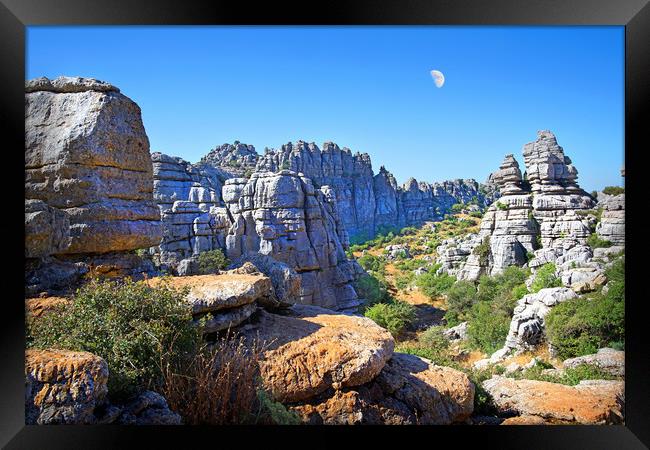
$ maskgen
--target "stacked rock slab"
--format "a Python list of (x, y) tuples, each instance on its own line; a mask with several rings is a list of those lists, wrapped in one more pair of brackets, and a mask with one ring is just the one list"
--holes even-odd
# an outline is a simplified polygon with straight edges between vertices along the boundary
[(613, 195), (608, 195), (601, 192), (598, 195), (598, 206), (603, 208), (601, 219), (596, 228), (596, 232), (600, 238), (609, 241), (616, 246), (625, 246), (625, 194)]
[[(447, 262), (443, 252), (441, 260), (443, 267), (453, 267), (459, 279), (477, 280), (481, 274), (495, 275), (512, 265), (522, 266), (530, 259), (530, 255), (539, 256), (540, 248), (547, 254), (553, 253), (552, 261), (574, 248), (584, 246), (590, 234), (590, 219), (576, 212), (592, 209), (595, 204), (592, 198), (576, 185), (577, 171), (550, 131), (540, 131), (535, 141), (525, 145), (523, 151), (528, 179), (522, 176), (519, 166), (512, 154), (506, 156), (499, 170), (490, 175), (486, 184), (497, 186), (501, 194), (499, 200), (490, 206), (483, 217), (477, 237), (471, 240), (476, 247), (461, 264), (457, 260)], [(541, 265), (542, 259), (536, 258), (530, 264), (534, 266)], [(479, 245), (489, 246), (489, 253)]]
[(205, 164), (192, 165), (185, 160), (156, 152), (152, 154), (154, 187), (154, 198), (160, 209), (163, 231), (163, 236), (159, 248), (155, 249), (159, 256), (161, 264), (174, 268), (183, 260), (201, 252), (225, 247), (225, 242), (223, 237), (228, 226), (227, 217), (221, 198), (222, 183), (229, 176), (221, 170)]
[(232, 223), (225, 238), (227, 256), (233, 260), (250, 253), (268, 255), (294, 269), (301, 277), (300, 303), (317, 305), (337, 309), (352, 308), (360, 304), (351, 282), (356, 278), (359, 269), (354, 262), (348, 260), (344, 250), (348, 245), (347, 234), (340, 218), (337, 201), (332, 190), (326, 186), (316, 190), (310, 179), (289, 170), (283, 170), (278, 173), (254, 173), (250, 179), (228, 179), (224, 185), (223, 196)]
[(240, 329), (245, 336), (269, 342), (261, 358), (260, 375), (265, 388), (276, 399), (298, 413), (306, 424), (445, 424), (464, 421), (473, 411), (474, 387), (464, 373), (449, 368), (436, 366), (424, 359), (411, 355), (393, 353), (394, 342), (391, 334), (367, 318), (335, 313), (326, 309), (304, 305), (294, 305), (282, 315), (272, 314), (262, 310), (257, 321)]
[(25, 255), (29, 258), (40, 258), (70, 256), (63, 259), (78, 261), (85, 255), (107, 254), (113, 252), (125, 252), (157, 245), (161, 237), (160, 214), (153, 200), (152, 166), (149, 151), (149, 142), (143, 126), (139, 107), (110, 84), (90, 78), (60, 77), (54, 80), (39, 78), (25, 82), (25, 216), (26, 242)]

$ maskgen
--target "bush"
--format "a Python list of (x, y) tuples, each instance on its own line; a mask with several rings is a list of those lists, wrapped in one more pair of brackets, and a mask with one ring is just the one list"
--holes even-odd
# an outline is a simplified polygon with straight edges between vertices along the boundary
[(624, 193), (625, 191), (623, 187), (615, 186), (608, 186), (604, 188), (602, 192), (608, 195), (619, 195)]
[(374, 305), (366, 310), (364, 315), (369, 318), (382, 327), (385, 328), (395, 336), (397, 336), (404, 331), (406, 327), (410, 325), (415, 318), (415, 308), (410, 304), (396, 300), (389, 303), (379, 303)]
[(209, 251), (203, 252), (198, 255), (198, 261), (199, 269), (200, 273), (205, 274), (209, 274), (216, 273), (220, 270), (225, 269), (231, 262), (228, 260), (220, 249), (216, 249)]
[(499, 210), (508, 210), (508, 205), (500, 202), (496, 202), (496, 205)]
[(478, 297), (479, 301), (493, 301), (499, 296), (509, 294), (517, 287), (521, 289), (522, 283), (525, 288), (525, 281), (529, 274), (529, 270), (514, 266), (509, 266), (500, 274), (490, 277), (485, 275), (481, 276), (479, 280)]
[(378, 257), (367, 253), (358, 259), (358, 263), (367, 271), (372, 271), (383, 275), (385, 271), (386, 261), (383, 257)]
[(588, 237), (587, 241), (587, 245), (594, 249), (597, 248), (606, 248), (610, 247), (614, 244), (613, 243), (607, 240), (601, 238), (596, 234), (598, 233), (593, 233)]
[(395, 285), (398, 290), (404, 290), (410, 286), (414, 280), (416, 275), (412, 272), (408, 272), (405, 274), (399, 275), (395, 277)]
[(545, 318), (547, 339), (559, 357), (563, 359), (595, 353), (598, 349), (609, 345), (613, 342), (624, 342), (624, 301), (612, 297), (599, 295), (593, 298), (578, 298), (566, 301), (555, 306)]
[(483, 241), (479, 245), (475, 247), (472, 253), (479, 256), (479, 261), (480, 265), (484, 267), (488, 266), (489, 262), (489, 257), (491, 249), (490, 246), (490, 235), (484, 237)]
[(454, 326), (468, 319), (468, 314), (471, 308), (476, 301), (476, 296), (477, 292), (473, 283), (466, 281), (457, 281), (447, 292), (447, 310), (445, 314), (445, 318), (448, 326)]
[(432, 299), (435, 299), (439, 297), (449, 289), (455, 283), (455, 277), (446, 274), (436, 275), (433, 269), (432, 271), (421, 275), (416, 278), (416, 284), (421, 291), (427, 296)]
[(438, 326), (432, 326), (419, 336), (418, 341), (415, 345), (411, 343), (407, 344), (398, 345), (394, 351), (411, 354), (430, 360), (435, 364), (449, 367), (460, 368), (459, 364), (454, 360), (450, 352), (450, 345), (448, 339), (443, 335), (444, 327)]
[(535, 278), (531, 286), (530, 290), (532, 293), (536, 293), (545, 288), (558, 287), (562, 286), (561, 279), (555, 275), (556, 269), (555, 264), (549, 262), (540, 267), (535, 274)]
[(456, 203), (451, 206), (451, 211), (455, 213), (459, 213), (460, 212), (464, 209), (465, 205), (461, 203)]
[(185, 300), (186, 291), (178, 291), (165, 286), (153, 288), (142, 282), (133, 282), (127, 279), (120, 282), (94, 281), (77, 291), (70, 305), (61, 311), (56, 311), (28, 324), (27, 341), (29, 347), (40, 348), (55, 348), (90, 352), (105, 359), (108, 365), (110, 376), (108, 382), (109, 393), (113, 399), (123, 399), (139, 392), (157, 386), (161, 380), (160, 355), (165, 351), (175, 358), (174, 363), (183, 364), (186, 356), (191, 354), (197, 349), (201, 339), (200, 329), (192, 323), (191, 307)]
[(407, 260), (402, 260), (395, 263), (394, 265), (398, 270), (405, 271), (413, 271), (418, 268), (425, 266), (427, 263), (427, 261), (420, 259), (405, 259)]
[(509, 376), (519, 379), (525, 379), (543, 381), (562, 384), (571, 386), (575, 386), (584, 380), (612, 380), (617, 378), (597, 366), (589, 364), (582, 364), (578, 366), (564, 369), (561, 374), (543, 374), (544, 365), (538, 365), (519, 373), (516, 372)]
[(390, 296), (384, 283), (377, 278), (371, 275), (367, 275), (360, 278), (355, 284), (355, 289), (359, 297), (366, 300), (366, 306), (370, 306), (380, 302), (385, 302), (390, 300)]
[(495, 308), (489, 302), (477, 302), (470, 310), (467, 330), (468, 336), (468, 343), (472, 348), (480, 350), (488, 354), (491, 354), (502, 347), (509, 330), (510, 322), (510, 317), (503, 312)]

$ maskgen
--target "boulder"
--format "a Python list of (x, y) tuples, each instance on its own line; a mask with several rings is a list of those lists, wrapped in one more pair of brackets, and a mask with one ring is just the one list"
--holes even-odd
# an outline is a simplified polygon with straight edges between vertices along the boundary
[(482, 387), (490, 394), (497, 409), (500, 414), (514, 414), (522, 416), (536, 416), (548, 420), (556, 420), (570, 423), (595, 425), (600, 424), (619, 424), (623, 422), (624, 400), (624, 384), (620, 381), (591, 380), (581, 382), (575, 386), (569, 386), (541, 381), (527, 380), (519, 380), (495, 375), (482, 383)]
[(39, 318), (48, 313), (65, 307), (70, 303), (70, 299), (62, 297), (50, 296), (31, 298), (25, 300), (25, 312), (27, 318)]
[(25, 355), (26, 392), (25, 397), (25, 420), (27, 424), (88, 424), (95, 423), (94, 408), (105, 401), (107, 392), (108, 367), (104, 359), (87, 352), (78, 352), (63, 350), (39, 350), (27, 349)]
[(25, 257), (30, 258), (36, 258), (45, 257), (66, 250), (70, 243), (70, 223), (69, 216), (66, 212), (56, 208), (51, 207), (41, 200), (30, 199), (32, 200), (25, 200)]
[[(149, 152), (149, 142), (143, 126), (139, 107), (110, 84), (87, 78), (60, 77), (52, 81), (42, 78), (26, 82), (25, 102), (25, 195), (27, 200), (39, 200), (49, 207), (38, 206), (43, 217), (35, 228), (39, 231), (41, 245), (33, 255), (96, 253), (125, 251), (157, 245), (161, 237), (160, 217), (158, 209), (153, 202), (152, 167)], [(46, 244), (59, 235), (63, 238), (63, 244), (54, 246)], [(64, 232), (66, 216), (69, 222), (68, 233)], [(51, 208), (59, 210), (66, 215), (55, 212)]]
[(256, 323), (241, 332), (248, 337), (260, 339), (268, 344), (260, 363), (261, 376), (265, 387), (276, 400), (283, 402), (298, 402), (315, 396), (330, 388), (337, 389), (364, 384), (376, 377), (392, 355), (394, 343), (392, 335), (367, 318), (335, 313), (327, 309), (304, 305), (293, 305), (284, 315), (272, 314), (261, 310)]
[(395, 353), (375, 380), (362, 386), (340, 390), (293, 407), (307, 424), (387, 424), (391, 425), (412, 424), (447, 424), (461, 422), (467, 419), (473, 410), (474, 387), (465, 374), (450, 368), (437, 366), (426, 360), (413, 355)]
[(623, 377), (625, 374), (625, 352), (609, 348), (600, 348), (596, 354), (586, 355), (565, 360), (563, 363), (563, 368), (573, 368), (585, 364), (594, 365), (606, 372), (614, 376), (619, 376)]

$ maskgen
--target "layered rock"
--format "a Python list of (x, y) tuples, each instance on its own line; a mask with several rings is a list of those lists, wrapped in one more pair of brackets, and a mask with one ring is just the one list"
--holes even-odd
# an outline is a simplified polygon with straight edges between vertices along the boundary
[(25, 198), (39, 200), (49, 206), (65, 212), (69, 220), (70, 246), (54, 249), (54, 254), (103, 253), (117, 251), (125, 251), (157, 245), (161, 237), (158, 211), (153, 202), (152, 169), (149, 153), (149, 142), (143, 126), (139, 107), (112, 85), (92, 79), (60, 77), (53, 81), (42, 78), (26, 82), (25, 111), (26, 128), (25, 145)]
[(291, 171), (285, 170), (278, 173), (254, 173), (249, 180), (237, 179), (228, 179), (223, 190), (223, 196), (232, 223), (225, 238), (227, 256), (233, 260), (251, 252), (270, 256), (294, 269), (301, 277), (300, 303), (317, 305), (337, 309), (355, 308), (360, 302), (351, 284), (360, 270), (357, 264), (346, 258), (347, 235), (338, 212), (339, 205), (331, 189), (325, 186), (316, 191), (310, 179)]
[(594, 425), (599, 424), (619, 424), (624, 422), (624, 383), (620, 381), (590, 380), (581, 381), (577, 386), (569, 386), (541, 381), (525, 380), (520, 380), (499, 376), (494, 376), (482, 383), (483, 388), (490, 394), (497, 409), (500, 414), (516, 414), (522, 416), (533, 416), (542, 418), (547, 422), (553, 422)]
[(162, 285), (178, 289), (187, 289), (186, 301), (191, 304), (193, 317), (198, 321), (204, 317), (203, 332), (209, 334), (235, 327), (250, 317), (255, 311), (258, 303), (262, 305), (273, 303), (274, 294), (271, 280), (258, 272), (242, 273), (244, 271), (232, 271), (216, 275), (202, 275), (167, 278), (154, 278), (146, 280), (147, 285), (154, 287)]
[(625, 246), (625, 194), (613, 195), (608, 195), (601, 192), (598, 195), (598, 206), (603, 207), (601, 219), (596, 228), (597, 235), (602, 239), (609, 241), (616, 246)]
[(592, 220), (585, 214), (578, 214), (592, 209), (595, 204), (592, 198), (581, 189), (576, 182), (578, 173), (551, 131), (539, 131), (536, 141), (524, 145), (523, 152), (527, 176), (522, 176), (518, 163), (511, 154), (507, 155), (498, 170), (489, 176), (487, 184), (496, 186), (501, 194), (499, 200), (491, 205), (484, 215), (477, 238), (470, 242), (476, 247), (489, 241), (489, 252), (479, 248), (482, 257), (473, 251), (467, 255), (469, 248), (465, 248), (462, 255), (450, 254), (446, 256), (443, 249), (441, 261), (445, 270), (456, 271), (459, 279), (476, 280), (482, 274), (496, 275), (511, 265), (524, 266), (530, 259), (531, 255), (537, 256), (540, 248), (552, 251), (556, 258), (577, 246), (584, 246), (590, 234)]
[[(153, 200), (152, 166), (149, 153), (149, 142), (143, 126), (139, 107), (112, 85), (90, 78), (60, 77), (54, 80), (39, 78), (25, 83), (25, 254), (30, 260), (26, 269), (27, 290), (32, 293), (67, 284), (93, 268), (95, 256), (112, 254), (117, 257), (133, 250), (157, 245), (161, 237), (160, 214)], [(126, 272), (137, 272), (139, 268), (130, 266)], [(86, 266), (83, 270), (75, 265), (80, 261)]]
[(428, 220), (438, 220), (449, 212), (453, 204), (474, 201), (484, 207), (493, 200), (495, 194), (489, 186), (480, 186), (475, 180), (456, 180), (430, 184), (411, 179), (399, 187), (393, 175), (382, 166), (376, 176), (372, 169), (370, 158), (367, 153), (358, 153), (354, 154), (347, 148), (340, 149), (338, 145), (328, 142), (323, 144), (322, 151), (315, 143), (298, 142), (285, 144), (279, 150), (268, 150), (259, 159), (257, 170), (277, 172), (283, 169), (288, 169), (302, 173), (320, 186), (327, 185), (333, 189), (340, 209), (347, 212), (342, 218), (344, 225), (350, 236), (356, 240), (368, 239), (387, 229), (420, 224)]

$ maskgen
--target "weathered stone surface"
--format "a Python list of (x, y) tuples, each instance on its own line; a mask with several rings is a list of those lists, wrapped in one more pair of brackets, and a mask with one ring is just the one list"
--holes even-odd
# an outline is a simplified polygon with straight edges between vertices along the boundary
[(168, 285), (177, 289), (189, 288), (186, 299), (192, 306), (193, 315), (241, 306), (251, 303), (262, 297), (271, 295), (272, 290), (271, 279), (260, 274), (243, 274), (225, 273), (217, 275), (201, 275), (166, 278), (154, 278), (144, 281), (151, 286)]
[(261, 310), (258, 323), (241, 332), (252, 338), (258, 337), (269, 344), (260, 363), (261, 376), (265, 387), (278, 401), (285, 402), (302, 401), (315, 396), (331, 388), (338, 389), (364, 384), (376, 377), (392, 355), (394, 343), (390, 333), (366, 318), (334, 313), (324, 308), (302, 305), (293, 305), (285, 315), (272, 314)]
[(204, 164), (219, 168), (225, 172), (231, 177), (242, 177), (250, 174), (254, 171), (260, 156), (257, 153), (254, 146), (236, 142), (233, 144), (223, 144), (212, 149), (209, 153), (202, 157), (200, 162)]
[(87, 424), (96, 422), (93, 413), (96, 406), (104, 401), (107, 393), (108, 367), (103, 359), (90, 353), (59, 350), (39, 350), (27, 349), (26, 353), (25, 366), (26, 386), (25, 401), (26, 424)]
[(64, 307), (70, 303), (70, 299), (63, 297), (50, 296), (48, 297), (42, 297), (30, 298), (25, 300), (25, 309), (26, 317), (31, 318), (39, 318), (48, 313)]
[(295, 303), (299, 303), (300, 299), (301, 283), (301, 277), (297, 272), (286, 264), (276, 260), (267, 255), (249, 253), (241, 257), (237, 260), (233, 262), (232, 266), (237, 267), (241, 266), (248, 262), (252, 264), (257, 270), (270, 278), (273, 286), (274, 298), (277, 303), (275, 307), (287, 306)]
[(473, 410), (474, 387), (465, 374), (450, 368), (437, 366), (426, 360), (413, 355), (395, 353), (375, 380), (362, 386), (339, 390), (306, 403), (291, 407), (298, 412), (306, 423), (317, 424), (387, 424), (391, 425), (412, 424), (449, 424), (467, 419)]
[(30, 258), (36, 258), (45, 257), (66, 250), (70, 243), (70, 222), (68, 214), (64, 211), (49, 206), (42, 200), (25, 200), (25, 257)]
[(573, 368), (583, 364), (595, 365), (604, 371), (614, 376), (625, 376), (625, 352), (609, 348), (600, 348), (596, 354), (586, 355), (565, 360), (563, 363), (563, 368)]
[(620, 381), (590, 380), (581, 382), (575, 386), (571, 386), (532, 380), (520, 380), (499, 376), (494, 376), (482, 383), (483, 388), (490, 394), (499, 412), (503, 414), (509, 414), (513, 413), (523, 416), (535, 416), (543, 418), (582, 424), (618, 424), (623, 422), (624, 400), (624, 383)]
[[(152, 169), (149, 154), (149, 142), (143, 127), (139, 107), (115, 88), (98, 80), (79, 78), (59, 78), (52, 81), (42, 78), (26, 83), (25, 108), (26, 133), (25, 140), (25, 195), (28, 200), (37, 200), (68, 214), (70, 244), (64, 248), (51, 248), (54, 254), (98, 253), (130, 250), (157, 245), (161, 236), (160, 218), (152, 196)], [(51, 235), (61, 234), (61, 228), (55, 225)], [(61, 219), (53, 222), (59, 225)], [(41, 250), (38, 256), (45, 256)]]
[(468, 322), (463, 322), (455, 326), (447, 329), (443, 331), (443, 335), (448, 339), (452, 341), (463, 340), (467, 339), (467, 334)]
[(152, 391), (145, 391), (136, 398), (122, 408), (122, 412), (117, 421), (120, 425), (179, 425), (183, 422), (180, 415), (170, 410), (166, 400), (162, 395)]
[[(522, 177), (518, 164), (512, 155), (507, 155), (499, 170), (490, 175), (487, 184), (496, 186), (502, 194), (498, 201), (490, 205), (483, 218), (478, 235), (461, 252), (451, 254), (447, 252), (449, 245), (440, 247), (441, 271), (455, 274), (459, 279), (476, 281), (483, 274), (495, 275), (512, 265), (522, 266), (528, 264), (532, 267), (539, 266), (546, 262), (553, 262), (575, 247), (584, 247), (590, 234), (594, 218), (585, 214), (595, 206), (594, 200), (577, 185), (577, 171), (551, 132), (539, 131), (536, 141), (524, 145), (523, 152), (527, 178)], [(489, 238), (490, 247), (489, 251), (482, 259), (472, 253), (473, 249)], [(539, 259), (543, 255), (545, 259), (552, 255), (553, 260)], [(536, 258), (529, 262), (531, 254)]]
[(537, 416), (527, 415), (523, 415), (521, 416), (517, 416), (508, 418), (502, 421), (499, 425), (546, 425), (550, 423), (541, 417)]
[(625, 246), (625, 194), (621, 194), (616, 196), (604, 194), (602, 192), (598, 194), (598, 205), (604, 208), (601, 219), (596, 228), (596, 232), (600, 238), (611, 242), (617, 246)]

